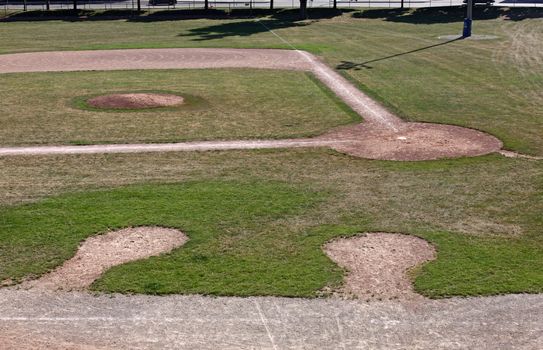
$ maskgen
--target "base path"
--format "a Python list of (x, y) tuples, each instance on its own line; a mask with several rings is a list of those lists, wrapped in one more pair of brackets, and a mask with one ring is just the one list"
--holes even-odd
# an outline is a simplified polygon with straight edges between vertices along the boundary
[(499, 151), (503, 144), (494, 137), (479, 131), (454, 126), (422, 123), (407, 123), (394, 115), (381, 105), (359, 90), (346, 79), (310, 53), (298, 50), (256, 49), (218, 49), (185, 48), (181, 49), (151, 49), (44, 52), (0, 55), (0, 73), (75, 71), (100, 70), (210, 68), (254, 68), (309, 71), (331, 90), (364, 119), (365, 123), (335, 130), (318, 138), (291, 140), (272, 140), (186, 143), (151, 145), (116, 145), (37, 147), (0, 147), (0, 156), (27, 154), (114, 153), (160, 151), (176, 151), (300, 147), (330, 147), (344, 153), (366, 158), (396, 160), (419, 160), (481, 155)]

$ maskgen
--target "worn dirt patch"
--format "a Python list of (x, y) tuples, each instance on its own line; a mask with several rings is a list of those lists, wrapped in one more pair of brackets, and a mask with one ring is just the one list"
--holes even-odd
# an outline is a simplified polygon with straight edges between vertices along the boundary
[(184, 101), (183, 97), (177, 95), (169, 94), (145, 93), (124, 93), (122, 94), (111, 94), (94, 97), (87, 100), (87, 103), (94, 108), (113, 109), (142, 109), (146, 108), (169, 107), (176, 106), (182, 104)]
[(493, 136), (473, 129), (443, 124), (419, 123), (405, 123), (397, 126), (397, 130), (386, 129), (370, 124), (361, 124), (339, 128), (318, 138), (329, 141), (334, 139), (352, 142), (344, 142), (331, 147), (340, 152), (359, 157), (374, 159), (407, 161), (428, 160), (447, 158), (455, 158), (465, 156), (477, 156), (499, 151), (502, 147), (502, 142)]
[(380, 233), (369, 233), (363, 236), (335, 240), (326, 244), (323, 249), (328, 256), (340, 266), (348, 270), (344, 285), (338, 292), (340, 295), (357, 297), (364, 300), (380, 300), (389, 299), (416, 300), (424, 297), (414, 292), (411, 282), (407, 274), (409, 269), (435, 258), (435, 248), (426, 241), (418, 237), (400, 234)]
[(34, 288), (54, 290), (80, 290), (86, 288), (103, 273), (113, 266), (168, 252), (175, 248), (183, 245), (189, 238), (179, 230), (157, 227), (137, 227), (135, 228), (128, 228), (91, 237), (84, 241), (80, 246), (75, 256), (53, 271), (36, 280), (28, 281), (22, 284), (21, 288), (29, 289)]

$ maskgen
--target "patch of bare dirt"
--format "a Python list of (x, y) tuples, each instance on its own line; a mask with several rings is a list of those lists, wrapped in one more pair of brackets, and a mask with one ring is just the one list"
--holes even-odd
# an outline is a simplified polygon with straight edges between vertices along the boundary
[(165, 253), (183, 245), (189, 238), (179, 230), (157, 227), (138, 227), (123, 229), (91, 237), (84, 241), (80, 246), (75, 256), (53, 271), (36, 280), (24, 282), (20, 287), (27, 289), (34, 288), (54, 290), (79, 290), (87, 288), (103, 273), (113, 266)]
[(350, 142), (339, 143), (331, 147), (340, 152), (359, 157), (374, 159), (407, 161), (428, 160), (447, 158), (455, 158), (465, 156), (477, 156), (500, 151), (503, 142), (493, 136), (473, 129), (443, 124), (419, 123), (405, 123), (397, 126), (397, 131), (370, 124), (361, 124), (339, 128), (318, 138), (328, 140), (336, 139)]
[(151, 108), (176, 106), (182, 104), (184, 101), (183, 97), (177, 95), (169, 94), (143, 93), (125, 93), (123, 94), (111, 94), (99, 96), (87, 100), (87, 103), (91, 106), (96, 108), (111, 109), (138, 109)]
[(422, 296), (414, 292), (411, 282), (407, 274), (408, 270), (427, 261), (435, 259), (435, 248), (425, 240), (414, 236), (400, 234), (380, 233), (368, 233), (363, 236), (335, 240), (326, 244), (323, 249), (328, 256), (340, 266), (348, 271), (344, 285), (338, 293), (345, 296), (354, 296), (364, 300), (381, 300), (390, 299), (413, 300), (422, 299)]

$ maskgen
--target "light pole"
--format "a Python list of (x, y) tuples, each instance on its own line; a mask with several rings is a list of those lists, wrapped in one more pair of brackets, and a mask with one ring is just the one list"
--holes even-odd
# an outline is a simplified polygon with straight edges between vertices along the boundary
[(463, 35), (462, 33), (463, 38), (466, 38), (471, 36), (472, 32), (472, 27), (473, 7), (473, 0), (467, 0), (467, 5), (466, 16), (464, 20)]

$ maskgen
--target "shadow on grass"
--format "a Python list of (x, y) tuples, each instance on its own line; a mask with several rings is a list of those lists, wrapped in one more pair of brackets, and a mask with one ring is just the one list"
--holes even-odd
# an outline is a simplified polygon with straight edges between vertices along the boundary
[(402, 56), (422, 51), (449, 44), (464, 39), (461, 37), (455, 39), (436, 44), (431, 45), (391, 55), (379, 58), (357, 63), (349, 61), (341, 61), (341, 64), (337, 65), (336, 68), (342, 70), (360, 70), (361, 68), (372, 69), (373, 67), (368, 65), (370, 64)]
[[(352, 18), (375, 19), (381, 19), (385, 21), (418, 24), (430, 24), (443, 23), (462, 22), (465, 16), (465, 7), (459, 6), (457, 7), (443, 7), (408, 9), (370, 9), (354, 13)], [(500, 18), (508, 20), (518, 21), (531, 18), (543, 18), (543, 8), (515, 8), (493, 7), (474, 7), (474, 20), (488, 20)]]
[(219, 39), (230, 37), (245, 37), (265, 32), (268, 32), (268, 28), (272, 30), (284, 28), (307, 26), (312, 23), (308, 21), (300, 22), (285, 20), (271, 18), (258, 21), (253, 20), (237, 22), (224, 22), (220, 24), (203, 27), (189, 29), (187, 33), (178, 34), (179, 36), (186, 37), (192, 37), (192, 41), (203, 41)]
[(238, 36), (242, 37), (284, 28), (308, 26), (322, 19), (327, 19), (342, 15), (345, 13), (355, 12), (353, 10), (314, 9), (308, 12), (308, 18), (304, 20), (299, 19), (299, 13), (297, 9), (290, 9), (277, 11), (267, 15), (258, 21), (251, 20), (236, 22), (225, 22), (218, 24), (190, 29), (187, 33), (180, 34), (179, 36), (194, 37), (192, 41), (202, 41), (220, 39), (227, 37)]
[[(130, 22), (145, 22), (174, 21), (188, 19), (242, 19), (270, 17), (277, 21), (290, 22), (299, 21), (299, 9), (280, 9), (276, 10), (264, 9), (234, 9), (230, 10), (216, 9), (211, 9), (207, 10), (201, 9), (165, 10), (149, 12), (145, 11), (138, 12), (130, 9), (122, 10), (87, 10), (83, 9), (75, 10), (69, 10), (61, 10), (43, 11), (39, 10), (31, 11), (9, 13), (3, 17), (0, 17), (0, 21), (6, 22), (13, 21), (47, 21), (58, 20), (70, 22), (89, 21), (126, 20)], [(355, 12), (351, 10), (316, 9), (310, 9), (308, 12), (308, 18), (312, 20), (332, 18), (350, 12)]]

